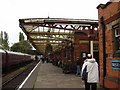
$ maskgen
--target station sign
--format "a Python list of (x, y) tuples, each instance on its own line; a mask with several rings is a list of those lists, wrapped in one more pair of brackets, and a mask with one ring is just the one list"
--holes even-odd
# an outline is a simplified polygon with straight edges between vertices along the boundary
[(113, 70), (120, 70), (120, 60), (112, 60), (111, 62), (111, 66)]

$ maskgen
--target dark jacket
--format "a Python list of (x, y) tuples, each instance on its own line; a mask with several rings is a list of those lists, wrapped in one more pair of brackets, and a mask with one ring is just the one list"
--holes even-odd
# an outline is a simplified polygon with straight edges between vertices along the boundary
[(77, 61), (76, 65), (80, 65), (81, 64), (79, 59), (77, 59)]

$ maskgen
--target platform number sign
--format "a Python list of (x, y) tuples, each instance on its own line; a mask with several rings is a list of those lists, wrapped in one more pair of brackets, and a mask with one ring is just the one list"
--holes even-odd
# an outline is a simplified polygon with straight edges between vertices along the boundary
[(111, 66), (113, 70), (120, 70), (120, 60), (112, 60), (111, 62)]

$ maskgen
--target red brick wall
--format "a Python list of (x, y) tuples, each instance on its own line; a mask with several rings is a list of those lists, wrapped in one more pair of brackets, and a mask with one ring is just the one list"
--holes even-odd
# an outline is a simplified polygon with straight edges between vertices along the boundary
[[(89, 50), (89, 39), (87, 35), (76, 35), (75, 33), (74, 41), (75, 45), (74, 46), (74, 59), (76, 63), (76, 58), (79, 57), (80, 57), (81, 52), (87, 52), (88, 54)], [(84, 43), (80, 43), (80, 41), (87, 41)]]
[(105, 85), (109, 90), (120, 90), (120, 89), (118, 89), (119, 87), (119, 85), (114, 82), (111, 81), (106, 79), (105, 81)]
[(119, 2), (115, 2), (113, 3), (108, 4), (105, 8), (103, 8), (99, 7), (98, 10), (99, 27), (99, 49), (100, 53), (99, 51), (100, 63), (100, 83), (102, 86), (104, 81), (104, 86), (107, 88), (118, 88), (120, 90), (120, 88), (119, 83), (114, 80), (119, 79), (120, 79), (120, 70), (112, 70), (111, 65), (111, 60), (120, 60), (120, 58), (113, 58), (114, 48), (113, 31), (110, 27), (110, 30), (107, 26), (105, 33), (106, 37), (106, 53), (108, 56), (108, 57), (106, 56), (106, 76), (104, 80), (103, 82), (103, 80), (104, 76), (103, 78), (103, 70), (104, 72), (103, 65), (103, 55), (102, 51), (103, 53), (102, 40), (102, 30), (100, 24), (100, 17), (103, 16), (105, 21), (105, 23), (106, 25), (112, 22), (113, 18), (113, 17), (116, 13), (120, 12), (119, 6), (120, 8), (120, 2), (118, 3)]
[[(76, 58), (78, 57), (82, 60), (84, 59), (81, 57), (81, 53), (84, 52), (89, 53), (89, 40), (88, 35), (84, 34), (80, 33), (82, 34), (77, 34), (77, 32), (74, 36), (74, 59), (76, 63)], [(95, 39), (94, 40), (94, 41), (98, 41), (98, 38), (97, 38)], [(96, 44), (98, 44), (97, 42)], [(94, 44), (95, 46), (95, 43)], [(98, 50), (98, 49), (97, 48), (97, 50)], [(96, 53), (96, 55), (97, 55), (97, 54)], [(97, 57), (98, 59), (98, 56)]]
[(113, 16), (113, 15), (117, 13), (115, 12), (118, 12), (119, 8), (120, 7), (118, 2), (113, 2), (115, 3), (110, 3), (107, 7), (103, 8), (105, 9), (99, 8), (98, 12), (99, 16), (102, 16), (103, 15), (105, 19), (106, 20)]

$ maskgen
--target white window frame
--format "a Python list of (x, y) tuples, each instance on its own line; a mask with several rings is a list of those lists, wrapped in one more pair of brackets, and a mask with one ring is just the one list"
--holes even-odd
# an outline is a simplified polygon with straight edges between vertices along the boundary
[(120, 32), (119, 27), (115, 29), (115, 37), (120, 37)]

